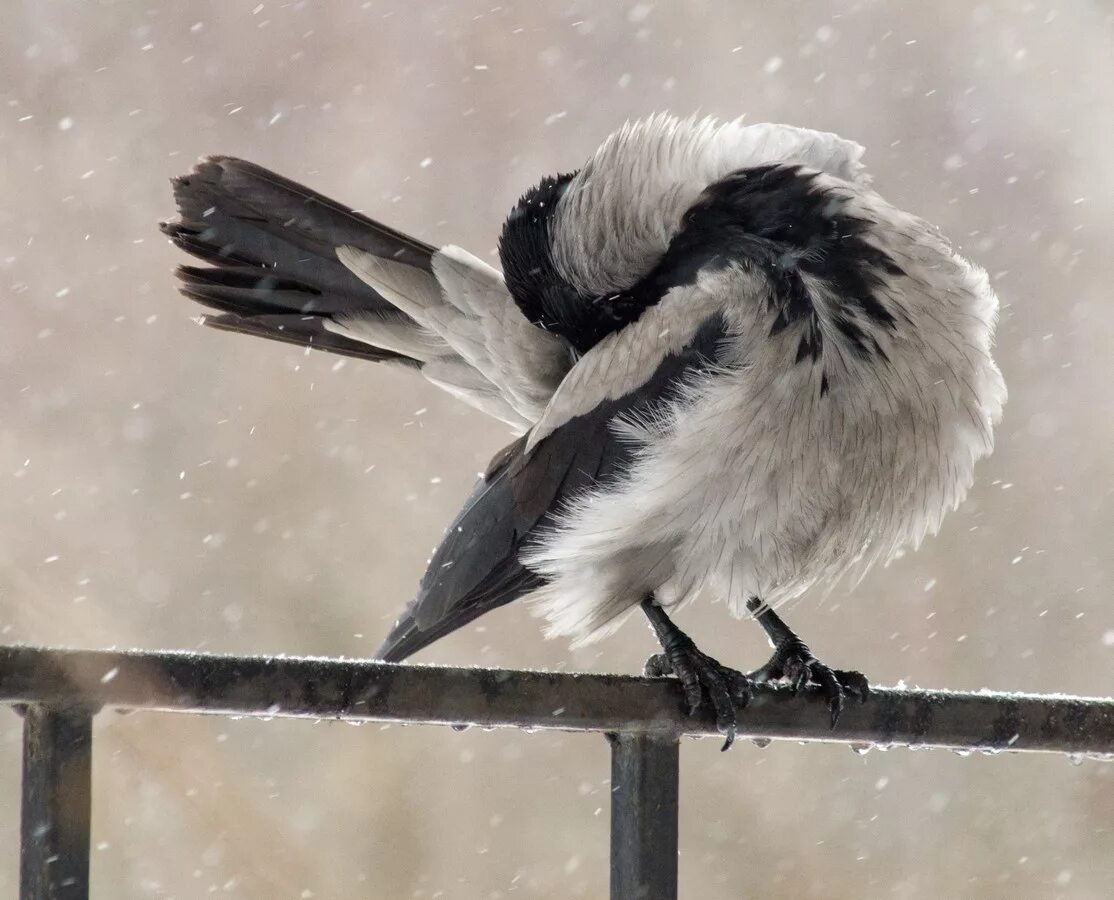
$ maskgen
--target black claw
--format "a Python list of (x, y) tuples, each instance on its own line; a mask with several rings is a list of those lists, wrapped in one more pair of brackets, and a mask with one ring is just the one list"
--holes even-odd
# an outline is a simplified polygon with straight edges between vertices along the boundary
[(813, 682), (819, 686), (829, 708), (831, 716), (830, 728), (834, 729), (841, 713), (843, 708), (843, 699), (844, 691), (834, 671), (814, 660), (808, 667), (811, 671)]
[(827, 701), (830, 713), (830, 729), (834, 730), (837, 724), (843, 709), (843, 693), (837, 682), (835, 685), (835, 692), (828, 694)]
[(690, 672), (688, 678), (683, 678), (682, 682), (689, 714), (691, 716), (695, 716), (701, 705), (703, 698), (703, 690), (698, 676)]
[(862, 673), (852, 670), (833, 670), (835, 676), (845, 692), (858, 697), (860, 703), (866, 703), (870, 695), (869, 682)]
[(744, 676), (735, 679), (731, 689), (732, 697), (738, 707), (745, 708), (751, 701), (753, 694), (752, 684), (749, 679)]
[(746, 706), (751, 699), (752, 686), (748, 676), (726, 666), (699, 650), (691, 639), (674, 624), (652, 598), (646, 598), (641, 605), (664, 651), (650, 658), (643, 669), (648, 676), (675, 675), (681, 683), (689, 714), (694, 716), (702, 704), (707, 703), (715, 716), (717, 730), (726, 736), (723, 750), (729, 749), (736, 739), (737, 708)]
[(717, 730), (726, 736), (722, 750), (728, 750), (735, 742), (737, 731), (737, 706), (746, 706), (751, 696), (751, 684), (745, 675), (727, 667), (698, 650), (695, 646), (684, 645), (668, 649), (666, 654), (655, 655), (647, 661), (644, 670), (648, 676), (675, 675), (681, 682), (689, 715), (696, 715), (705, 699), (715, 715)]
[(809, 649), (775, 612), (755, 596), (747, 601), (747, 606), (776, 648), (768, 662), (748, 676), (755, 682), (785, 681), (795, 693), (810, 685), (818, 687), (831, 712), (831, 728), (835, 728), (843, 708), (845, 694), (856, 695), (865, 704), (870, 692), (867, 680), (860, 672), (829, 669), (815, 658)]
[(847, 670), (832, 670), (816, 659), (806, 645), (794, 638), (786, 641), (777, 648), (767, 663), (749, 676), (754, 682), (761, 683), (780, 680), (787, 682), (794, 695), (810, 685), (818, 687), (830, 711), (830, 728), (835, 729), (843, 709), (846, 695), (854, 695), (864, 704), (869, 696), (869, 685), (866, 678), (859, 672)]
[(725, 682), (723, 667), (707, 665), (703, 673), (703, 682), (712, 706), (716, 714), (717, 731), (725, 735), (725, 742), (721, 750), (728, 750), (733, 743), (736, 735), (736, 708), (731, 692)]

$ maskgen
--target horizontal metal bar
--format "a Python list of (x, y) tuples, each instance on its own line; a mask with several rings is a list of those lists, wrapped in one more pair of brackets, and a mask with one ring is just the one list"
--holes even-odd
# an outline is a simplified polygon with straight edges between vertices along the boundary
[(23, 708), (24, 731), (20, 897), (24, 900), (86, 900), (89, 895), (91, 796), (92, 710), (81, 706), (56, 707), (33, 704)]
[[(8, 647), (0, 649), (0, 703), (82, 703), (116, 708), (243, 715), (302, 717), (438, 724), (467, 724), (586, 731), (716, 735), (714, 720), (708, 715), (687, 716), (679, 684), (671, 679), (391, 664), (378, 662), (284, 657), (242, 657), (182, 652), (120, 652)], [(849, 703), (835, 730), (829, 729), (829, 715), (820, 697), (810, 691), (798, 698), (785, 688), (761, 686), (739, 720), (739, 737), (967, 749), (1114, 754), (1114, 700), (988, 692), (972, 693), (876, 688), (867, 704)]]

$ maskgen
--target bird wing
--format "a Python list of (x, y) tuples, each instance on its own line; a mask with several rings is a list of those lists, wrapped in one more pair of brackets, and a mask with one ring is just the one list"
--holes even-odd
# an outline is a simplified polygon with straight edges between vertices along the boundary
[[(415, 322), (438, 348), (441, 364), (423, 371), (428, 380), (454, 393), (495, 392), (514, 412), (522, 423), (534, 424), (574, 361), (566, 341), (530, 323), (515, 304), (499, 271), (459, 247), (449, 245), (432, 254), (430, 274), (352, 246), (338, 247), (337, 256), (353, 273)], [(331, 331), (375, 343), (379, 319), (374, 315), (355, 314), (329, 326)]]
[(722, 303), (691, 286), (676, 289), (636, 321), (592, 348), (572, 367), (533, 430), (500, 453), (448, 529), (428, 568), (417, 595), (376, 654), (389, 661), (400, 660), (479, 616), (542, 586), (542, 579), (520, 562), (521, 551), (531, 541), (541, 539), (563, 509), (590, 489), (623, 476), (637, 456), (639, 446), (616, 432), (617, 421), (653, 414), (656, 407), (673, 399), (679, 388), (716, 363), (728, 327), (718, 309)]
[(420, 370), (429, 381), (523, 432), (534, 423), (573, 360), (563, 340), (532, 325), (519, 311), (496, 270), (457, 247), (438, 249), (379, 223), (320, 194), (254, 164), (230, 157), (216, 156), (203, 159), (191, 172), (173, 181), (179, 219), (160, 226), (171, 241), (206, 265), (178, 267), (181, 293), (219, 313), (202, 318), (206, 325), (370, 360), (402, 364)]

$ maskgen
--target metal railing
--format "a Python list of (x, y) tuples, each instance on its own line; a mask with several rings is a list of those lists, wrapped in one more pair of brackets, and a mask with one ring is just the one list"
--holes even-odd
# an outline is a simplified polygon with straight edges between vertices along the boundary
[[(677, 897), (678, 739), (684, 735), (716, 735), (713, 718), (685, 714), (679, 685), (671, 679), (386, 664), (381, 662), (285, 657), (245, 657), (179, 652), (115, 652), (0, 646), (0, 703), (15, 706), (24, 716), (20, 897), (24, 900), (77, 900), (88, 897), (93, 716), (103, 708), (243, 716), (330, 718), (365, 721), (554, 729), (605, 733), (612, 746), (611, 837), (611, 897), (662, 900)], [(739, 739), (814, 741), (986, 751), (1038, 751), (1107, 756), (1114, 753), (1114, 700), (986, 692), (974, 693), (876, 688), (867, 704), (849, 703), (834, 731), (829, 728), (829, 712), (819, 697), (763, 685), (739, 718)]]

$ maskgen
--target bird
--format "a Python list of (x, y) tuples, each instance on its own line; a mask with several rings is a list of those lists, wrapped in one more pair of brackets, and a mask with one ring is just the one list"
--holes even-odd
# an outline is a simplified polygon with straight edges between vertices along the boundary
[[(624, 124), (576, 170), (543, 178), (515, 202), (498, 239), (499, 270), (456, 245), (434, 247), (252, 163), (228, 156), (209, 156), (172, 183), (178, 218), (160, 225), (169, 240), (201, 263), (177, 268), (180, 293), (206, 307), (203, 324), (406, 369), (510, 427), (515, 440), (495, 456), (436, 548), (414, 596), (374, 657), (396, 663), (503, 604), (525, 599), (546, 623), (546, 632), (579, 646), (601, 639), (641, 609), (662, 648), (646, 662), (646, 675), (677, 677), (688, 712), (713, 714), (727, 750), (756, 684), (778, 682), (822, 696), (835, 727), (846, 700), (870, 695), (865, 675), (823, 664), (775, 610), (918, 546), (965, 497), (1002, 414), (1007, 388), (991, 353), (999, 305), (985, 272), (962, 257), (936, 228), (876, 193), (857, 142), (807, 128), (661, 113)], [(671, 616), (697, 596), (722, 601), (735, 616), (756, 618), (774, 649), (767, 663), (743, 673), (704, 653)]]

